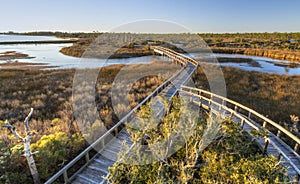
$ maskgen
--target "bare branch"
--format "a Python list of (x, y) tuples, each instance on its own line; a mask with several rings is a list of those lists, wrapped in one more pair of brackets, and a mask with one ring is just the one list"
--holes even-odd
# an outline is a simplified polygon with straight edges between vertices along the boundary
[(2, 126), (8, 128), (11, 132), (12, 133), (16, 136), (14, 137), (16, 137), (23, 140), (24, 138), (19, 135), (14, 126), (9, 123), (7, 119), (5, 122), (5, 125)]
[(30, 132), (29, 123), (28, 125), (29, 120), (33, 113), (34, 109), (32, 107), (31, 110), (27, 117), (25, 119), (24, 124), (25, 122), (26, 133), (29, 134)]

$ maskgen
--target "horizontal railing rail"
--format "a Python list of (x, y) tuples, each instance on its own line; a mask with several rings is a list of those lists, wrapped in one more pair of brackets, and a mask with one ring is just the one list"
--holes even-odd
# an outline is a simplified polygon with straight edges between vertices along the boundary
[(214, 97), (222, 100), (222, 104), (226, 102), (231, 104), (234, 105), (235, 109), (238, 108), (240, 108), (248, 112), (248, 117), (250, 117), (252, 115), (254, 115), (259, 118), (265, 122), (263, 126), (265, 128), (267, 124), (269, 124), (278, 129), (278, 131), (282, 132), (293, 140), (298, 144), (300, 144), (300, 139), (296, 136), (290, 132), (280, 125), (276, 123), (270, 119), (262, 115), (254, 110), (239, 103), (224, 97), (210, 92), (202, 89), (199, 89), (186, 86), (182, 86), (182, 89), (187, 89), (195, 91), (197, 91), (199, 94), (195, 94), (194, 92), (194, 95), (200, 97), (200, 94), (205, 94), (211, 96), (211, 98), (212, 102)]
[[(295, 156), (299, 159), (299, 156), (297, 152), (300, 143), (300, 139), (280, 125), (250, 108), (243, 105), (239, 103), (222, 96), (213, 93), (205, 90), (186, 86), (181, 86), (180, 93), (185, 94), (189, 96), (199, 98), (199, 102), (198, 102), (200, 106), (205, 106), (207, 110), (217, 111), (221, 112), (223, 110), (230, 112), (230, 116), (234, 115), (240, 119), (242, 127), (246, 123), (256, 130), (266, 130), (270, 134), (284, 142), (280, 137), (283, 134), (291, 139), (295, 144), (294, 148), (290, 148), (291, 151), (293, 151)], [(265, 144), (263, 150), (265, 153), (269, 143), (273, 145), (279, 152), (279, 155), (284, 157), (298, 174), (300, 176), (300, 171), (298, 167), (291, 161), (290, 157), (283, 152), (276, 143), (269, 138), (265, 136)], [(277, 135), (275, 136), (267, 127), (268, 124), (277, 129)], [(256, 123), (252, 122), (257, 122), (251, 119), (252, 115), (259, 119), (263, 122), (262, 126)], [(238, 109), (242, 109), (244, 113), (238, 112)], [(202, 101), (206, 101), (207, 104), (203, 104)], [(214, 104), (216, 108), (212, 108)], [(286, 146), (289, 144), (285, 142)]]

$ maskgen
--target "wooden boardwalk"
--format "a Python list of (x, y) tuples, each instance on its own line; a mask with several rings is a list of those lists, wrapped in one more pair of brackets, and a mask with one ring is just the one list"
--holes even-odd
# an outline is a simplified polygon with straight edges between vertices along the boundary
[[(91, 184), (106, 183), (106, 179), (109, 175), (108, 167), (112, 166), (118, 158), (118, 154), (120, 151), (124, 151), (125, 143), (127, 148), (133, 146), (133, 142), (131, 141), (131, 137), (124, 127), (124, 124), (138, 121), (137, 117), (131, 118), (135, 111), (143, 105), (152, 100), (156, 102), (153, 108), (158, 117), (164, 117), (164, 104), (160, 104), (157, 99), (160, 96), (170, 100), (175, 95), (176, 95), (181, 86), (185, 84), (190, 78), (193, 73), (197, 68), (197, 62), (193, 60), (184, 58), (187, 56), (179, 56), (179, 54), (169, 49), (161, 47), (153, 47), (154, 52), (169, 57), (174, 61), (182, 65), (182, 68), (169, 79), (160, 86), (128, 114), (123, 118), (111, 129), (96, 141), (83, 152), (56, 174), (45, 183), (52, 183), (59, 178), (63, 176), (65, 183), (70, 183), (79, 184), (86, 183)], [(73, 175), (69, 176), (67, 171), (72, 167), (76, 165), (80, 159), (85, 158), (86, 164), (82, 167)], [(90, 159), (89, 156), (89, 152), (95, 147), (100, 146), (102, 146), (98, 153)], [(111, 140), (107, 142), (103, 141), (110, 136)], [(116, 134), (113, 139), (111, 134), (113, 131)], [(121, 127), (123, 127), (120, 132), (117, 130)]]
[[(138, 121), (134, 115), (135, 111), (148, 102), (154, 100), (160, 96), (167, 98), (169, 100), (180, 91), (179, 94), (187, 97), (194, 103), (198, 105), (202, 108), (215, 114), (229, 117), (241, 125), (245, 131), (249, 132), (254, 129), (259, 130), (264, 129), (269, 133), (263, 138), (255, 138), (264, 153), (273, 155), (278, 158), (282, 165), (287, 167), (290, 178), (295, 183), (299, 183), (300, 165), (300, 158), (297, 152), (300, 142), (299, 138), (295, 136), (276, 123), (258, 113), (251, 109), (229, 99), (217, 95), (201, 89), (184, 86), (188, 80), (197, 68), (197, 62), (193, 59), (169, 49), (157, 46), (151, 46), (151, 49), (156, 53), (170, 58), (183, 66), (180, 70), (156, 89), (145, 99), (124, 117), (113, 127), (109, 130), (91, 145), (45, 183), (52, 183), (62, 177), (65, 183), (73, 183), (77, 184), (88, 183), (92, 184), (101, 183), (106, 183), (106, 179), (109, 175), (108, 167), (114, 164), (118, 157), (118, 153), (124, 149), (124, 143), (129, 147), (134, 146), (131, 137), (124, 127), (128, 123)], [(154, 110), (156, 114), (161, 118), (164, 114), (163, 104), (155, 103)], [(77, 166), (80, 161), (86, 161), (74, 175), (69, 175), (68, 171)], [(293, 148), (287, 145), (280, 137), (288, 137), (292, 142)], [(90, 159), (90, 152), (96, 147), (101, 148), (99, 152)], [(266, 129), (271, 126), (278, 131), (276, 135)]]

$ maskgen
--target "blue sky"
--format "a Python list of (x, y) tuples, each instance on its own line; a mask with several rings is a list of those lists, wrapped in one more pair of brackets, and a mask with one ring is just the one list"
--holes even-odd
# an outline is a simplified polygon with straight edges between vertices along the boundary
[(0, 14), (0, 32), (9, 31), (17, 31), (17, 32), (46, 30), (55, 31), (70, 31), (74, 32), (79, 31), (108, 31), (122, 24), (143, 19), (156, 19), (170, 21), (186, 26), (194, 32), (300, 32), (300, 0), (190, 0), (192, 1), (182, 0), (2, 0)]

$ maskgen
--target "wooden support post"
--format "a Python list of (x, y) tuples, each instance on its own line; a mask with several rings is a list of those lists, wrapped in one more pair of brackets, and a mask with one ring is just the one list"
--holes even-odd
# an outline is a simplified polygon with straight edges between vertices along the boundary
[(222, 106), (221, 111), (223, 108), (225, 103), (224, 99), (222, 99), (222, 103), (221, 108)]
[(266, 128), (267, 122), (265, 120), (263, 123), (263, 128)]
[(276, 136), (280, 138), (281, 134), (281, 131), (279, 130), (278, 129), (277, 134)]
[(69, 182), (68, 173), (67, 175), (67, 171), (66, 169), (63, 173), (64, 182), (67, 183)]
[(89, 156), (89, 152), (88, 151), (85, 155), (85, 160), (87, 164), (90, 160)]
[(233, 113), (231, 110), (230, 115), (229, 117), (232, 118), (234, 113)]
[(277, 159), (278, 159), (279, 162), (280, 160), (282, 156), (282, 155), (279, 151), (278, 155)]
[(248, 118), (251, 119), (251, 112), (248, 113)]
[(292, 181), (296, 184), (299, 183), (299, 174), (297, 172), (294, 178), (294, 181)]
[(104, 139), (102, 139), (101, 142), (101, 148), (103, 149), (105, 146)]
[(234, 111), (237, 112), (237, 106), (235, 104)]
[(269, 140), (266, 138), (265, 137), (265, 142), (263, 150), (263, 154), (266, 154), (267, 153), (268, 143), (269, 145)]
[(241, 128), (245, 127), (244, 126), (245, 121), (244, 117), (241, 121)]
[(294, 151), (297, 152), (298, 152), (299, 146), (299, 144), (297, 142), (294, 147)]
[(200, 95), (199, 100), (200, 102), (199, 103), (201, 108), (202, 104), (202, 96)]

